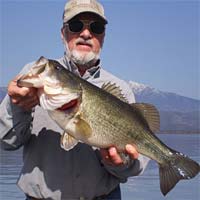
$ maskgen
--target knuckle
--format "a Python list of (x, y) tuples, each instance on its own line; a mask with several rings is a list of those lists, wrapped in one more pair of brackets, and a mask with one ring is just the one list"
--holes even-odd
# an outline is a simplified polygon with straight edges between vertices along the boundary
[(132, 145), (127, 144), (126, 147), (126, 151), (131, 154), (133, 154), (137, 153), (137, 152), (136, 148)]
[(18, 104), (20, 102), (16, 99), (11, 98), (11, 102), (14, 104)]
[(21, 88), (20, 92), (20, 96), (23, 97), (27, 97), (28, 95), (28, 91), (26, 89), (22, 88)]
[(117, 155), (117, 151), (115, 147), (111, 147), (109, 150), (109, 154), (111, 157), (115, 157)]
[(24, 98), (32, 99), (33, 97), (33, 96), (30, 91), (29, 88), (21, 88), (20, 93), (21, 97)]
[(13, 97), (15, 94), (16, 93), (14, 88), (10, 85), (9, 84), (7, 91), (8, 95), (11, 97)]

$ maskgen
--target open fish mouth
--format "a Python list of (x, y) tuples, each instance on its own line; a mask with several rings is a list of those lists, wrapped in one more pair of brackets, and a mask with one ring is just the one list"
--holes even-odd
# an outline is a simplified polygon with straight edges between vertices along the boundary
[(72, 100), (69, 102), (65, 104), (58, 108), (56, 109), (60, 111), (65, 111), (75, 107), (77, 104), (78, 106), (78, 99), (73, 99), (75, 100)]
[(37, 80), (41, 78), (39, 76), (35, 74), (35, 75), (31, 73), (27, 74), (29, 75), (22, 75), (17, 81), (17, 86), (22, 87), (34, 87), (33, 81), (34, 83), (36, 82), (40, 82)]

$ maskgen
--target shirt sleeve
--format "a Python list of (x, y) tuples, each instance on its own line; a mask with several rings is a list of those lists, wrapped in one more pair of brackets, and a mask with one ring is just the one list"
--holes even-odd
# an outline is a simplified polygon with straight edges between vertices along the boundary
[[(24, 110), (20, 107), (12, 103), (9, 96), (7, 94), (6, 97), (5, 97), (0, 105), (0, 134), (1, 148), (8, 150), (13, 150), (17, 149), (21, 146), (27, 141), (31, 134), (32, 121), (33, 119), (32, 115), (32, 111), (28, 111), (30, 112)], [(33, 64), (29, 64), (24, 67), (20, 73), (21, 74), (27, 71), (32, 65)]]
[(131, 161), (127, 164), (119, 166), (114, 166), (107, 164), (103, 161), (102, 162), (107, 171), (119, 179), (121, 180), (119, 181), (123, 183), (127, 181), (128, 180), (126, 179), (132, 176), (136, 176), (141, 175), (144, 171), (150, 159), (142, 155), (139, 155), (139, 158), (134, 160), (129, 160)]

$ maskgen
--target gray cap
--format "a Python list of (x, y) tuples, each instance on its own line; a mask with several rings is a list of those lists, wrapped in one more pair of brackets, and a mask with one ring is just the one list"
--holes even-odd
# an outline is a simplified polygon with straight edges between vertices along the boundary
[(104, 9), (102, 5), (98, 2), (95, 0), (69, 0), (65, 5), (63, 16), (63, 23), (65, 23), (69, 21), (71, 19), (77, 15), (85, 12), (89, 12), (93, 13), (97, 15), (105, 21), (106, 24), (107, 22), (107, 20), (104, 14)]

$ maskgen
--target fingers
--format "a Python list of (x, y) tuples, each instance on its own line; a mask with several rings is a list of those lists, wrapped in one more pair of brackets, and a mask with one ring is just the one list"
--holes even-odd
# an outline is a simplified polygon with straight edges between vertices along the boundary
[(8, 94), (11, 98), (13, 103), (18, 104), (23, 101), (29, 103), (31, 101), (33, 101), (37, 99), (37, 93), (36, 89), (32, 88), (28, 88), (22, 87), (24, 88), (19, 88), (16, 86), (13, 87), (8, 89)]
[(19, 100), (18, 103), (15, 103), (19, 106), (22, 107), (26, 110), (30, 110), (31, 109), (37, 105), (38, 105), (39, 101), (38, 97), (36, 96), (32, 96), (31, 98), (27, 98), (26, 100), (26, 98), (22, 100)]
[(38, 89), (34, 88), (18, 87), (17, 84), (18, 77), (17, 77), (9, 83), (8, 88), (8, 95), (10, 96), (12, 103), (13, 103), (25, 109), (25, 110), (29, 110), (35, 106), (39, 103), (39, 99), (37, 95), (37, 90)]
[(130, 156), (130, 158), (134, 159), (138, 159), (139, 155), (139, 154), (135, 146), (128, 144), (127, 144), (125, 148), (126, 149), (126, 153)]
[[(111, 147), (108, 149), (100, 149), (100, 151), (103, 161), (108, 164), (117, 166), (125, 164), (124, 163), (124, 162), (120, 155), (115, 147)], [(131, 159), (137, 159), (139, 156), (139, 154), (136, 149), (133, 145), (127, 144), (125, 148), (126, 153), (128, 154)]]
[(118, 166), (123, 164), (123, 161), (118, 153), (116, 148), (115, 147), (111, 147), (108, 149), (100, 149), (100, 151), (102, 158), (103, 162), (104, 162), (109, 165)]
[(112, 147), (108, 149), (109, 157), (110, 155), (110, 160), (111, 160), (113, 164), (118, 165), (124, 164), (123, 163), (123, 161), (118, 153), (116, 148), (114, 147)]

